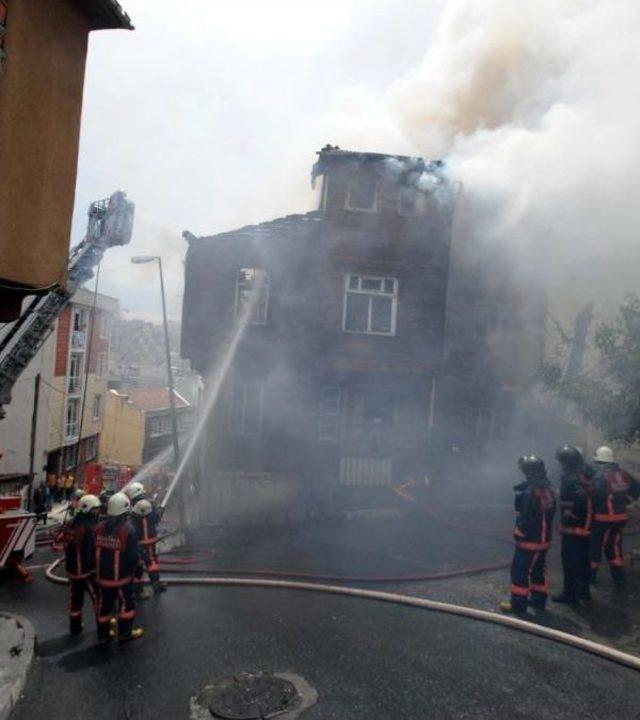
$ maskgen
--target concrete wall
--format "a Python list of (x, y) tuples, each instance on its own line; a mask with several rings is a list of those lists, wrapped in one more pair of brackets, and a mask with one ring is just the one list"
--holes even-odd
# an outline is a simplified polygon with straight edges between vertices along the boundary
[(142, 458), (144, 442), (144, 415), (124, 396), (112, 390), (107, 392), (103, 429), (99, 451), (99, 462), (113, 461), (131, 465), (138, 465), (142, 463)]
[(10, 4), (7, 20), (4, 73), (0, 79), (0, 254), (2, 279), (32, 286), (44, 286), (65, 280), (75, 187), (85, 62), (90, 21), (81, 10), (81, 4), (71, 0), (58, 0), (54, 3), (37, 0), (21, 0)]
[(5, 407), (6, 416), (0, 423), (0, 448), (3, 452), (3, 456), (0, 460), (0, 475), (17, 473), (26, 475), (29, 471), (29, 464), (31, 425), (34, 397), (34, 378), (39, 372), (41, 377), (34, 462), (34, 471), (36, 475), (36, 485), (39, 479), (44, 479), (43, 465), (45, 464), (51, 409), (61, 396), (52, 389), (55, 346), (55, 334), (52, 334), (34, 359), (25, 370), (14, 387), (12, 394), (12, 402)]

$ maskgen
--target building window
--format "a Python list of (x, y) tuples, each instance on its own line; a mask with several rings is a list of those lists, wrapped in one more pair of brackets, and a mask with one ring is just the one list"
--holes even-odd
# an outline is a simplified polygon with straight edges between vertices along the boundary
[(398, 213), (401, 215), (413, 215), (425, 213), (427, 206), (427, 194), (418, 190), (415, 186), (409, 185), (400, 185), (398, 195)]
[(98, 354), (96, 364), (96, 374), (98, 378), (103, 378), (107, 375), (108, 371), (108, 358), (107, 353), (103, 352)]
[(81, 393), (82, 385), (83, 361), (84, 357), (82, 353), (77, 353), (71, 352), (70, 357), (68, 379), (67, 387), (69, 395), (75, 395)]
[(267, 319), (270, 285), (269, 275), (266, 271), (254, 268), (244, 268), (238, 271), (236, 286), (236, 316), (241, 317), (243, 313), (248, 311), (248, 323), (266, 325)]
[(149, 437), (155, 437), (170, 434), (172, 430), (171, 422), (171, 418), (168, 414), (164, 416), (152, 417), (148, 420), (149, 426)]
[(263, 386), (258, 383), (237, 383), (232, 386), (231, 395), (231, 410), (229, 418), (229, 430), (231, 434), (245, 436), (260, 435), (262, 426), (263, 406)]
[(376, 175), (368, 173), (355, 173), (350, 176), (345, 206), (349, 210), (353, 210), (371, 212), (377, 212), (377, 203), (378, 189), (380, 180)]
[(396, 321), (398, 280), (391, 278), (375, 277), (356, 275), (346, 275), (345, 280), (345, 290), (343, 314), (343, 330), (346, 332), (385, 335), (394, 335), (396, 330)]
[(69, 471), (73, 469), (77, 464), (78, 450), (78, 444), (74, 444), (63, 449), (63, 456), (62, 467), (64, 471)]
[(341, 399), (342, 392), (340, 386), (325, 386), (321, 388), (319, 411), (319, 425), (318, 436), (320, 441), (337, 441), (340, 435)]
[(74, 307), (72, 313), (72, 349), (84, 349), (86, 344), (87, 322), (87, 311), (80, 307)]
[(109, 339), (111, 323), (111, 315), (103, 310), (100, 314), (100, 338), (108, 340)]
[(99, 422), (102, 417), (102, 408), (103, 398), (102, 394), (98, 394), (94, 396), (93, 409), (93, 413), (92, 417), (94, 422)]
[(79, 434), (80, 406), (80, 398), (71, 398), (67, 401), (65, 431), (65, 436), (67, 440), (70, 439), (77, 438)]

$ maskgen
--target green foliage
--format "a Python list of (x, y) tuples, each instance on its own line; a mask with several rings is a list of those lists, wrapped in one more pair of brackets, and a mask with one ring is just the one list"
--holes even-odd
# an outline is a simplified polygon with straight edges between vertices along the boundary
[(612, 322), (601, 324), (595, 331), (594, 342), (600, 361), (595, 370), (575, 377), (567, 377), (558, 363), (546, 363), (541, 370), (541, 378), (546, 387), (560, 398), (574, 403), (585, 419), (603, 432), (609, 440), (625, 444), (631, 444), (640, 440), (640, 298), (630, 295), (621, 306)]

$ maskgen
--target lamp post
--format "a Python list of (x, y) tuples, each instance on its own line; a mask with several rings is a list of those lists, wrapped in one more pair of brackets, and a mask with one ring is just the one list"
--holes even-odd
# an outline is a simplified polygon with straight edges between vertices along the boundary
[[(171, 358), (165, 294), (161, 256), (135, 256), (131, 258), (131, 262), (135, 264), (142, 264), (157, 261), (159, 270), (163, 317), (167, 374), (167, 378), (171, 416), (172, 435), (174, 458), (174, 471), (177, 472), (180, 464), (180, 455), (178, 435), (178, 429), (175, 399), (173, 375), (171, 365)], [(178, 490), (178, 505), (180, 525), (184, 531), (186, 525), (186, 519), (184, 498), (181, 486)]]

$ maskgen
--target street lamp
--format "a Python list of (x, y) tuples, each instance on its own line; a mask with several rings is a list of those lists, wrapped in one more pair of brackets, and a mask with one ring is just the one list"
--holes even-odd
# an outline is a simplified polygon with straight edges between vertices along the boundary
[[(177, 416), (176, 411), (173, 375), (171, 365), (171, 358), (167, 316), (164, 283), (161, 256), (135, 256), (131, 258), (131, 262), (135, 264), (143, 264), (155, 261), (158, 262), (162, 303), (166, 359), (167, 373), (167, 377), (171, 415), (172, 434), (175, 472), (177, 472), (180, 464), (180, 456), (178, 434)], [(184, 499), (182, 489), (178, 487), (178, 504), (180, 525), (184, 529), (186, 526), (186, 521)]]

